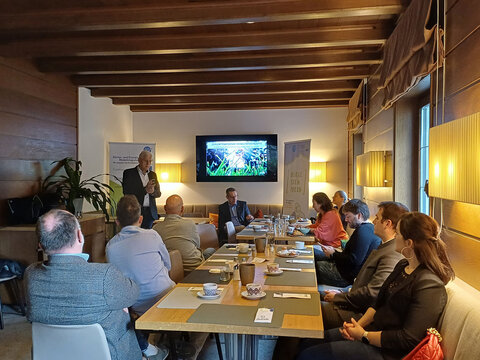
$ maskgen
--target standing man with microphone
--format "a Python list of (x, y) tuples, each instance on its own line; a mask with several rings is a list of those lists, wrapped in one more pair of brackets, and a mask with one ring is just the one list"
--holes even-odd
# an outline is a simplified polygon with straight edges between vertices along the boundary
[(138, 164), (135, 168), (126, 169), (123, 173), (123, 191), (124, 195), (131, 194), (135, 196), (141, 206), (141, 214), (143, 217), (141, 227), (147, 229), (151, 229), (154, 221), (158, 219), (157, 209), (155, 199), (161, 196), (161, 192), (156, 173), (150, 170), (149, 170), (152, 164), (152, 155), (150, 151), (143, 150), (139, 155), (138, 160)]

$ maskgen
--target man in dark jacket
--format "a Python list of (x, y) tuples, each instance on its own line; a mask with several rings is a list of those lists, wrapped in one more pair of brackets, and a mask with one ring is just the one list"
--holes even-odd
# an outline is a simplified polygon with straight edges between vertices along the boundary
[(377, 249), (372, 251), (363, 265), (354, 282), (352, 287), (341, 290), (326, 290), (322, 307), (323, 320), (325, 330), (342, 326), (344, 321), (350, 322), (352, 317), (359, 318), (371, 306), (375, 304), (379, 290), (387, 277), (393, 270), (398, 261), (403, 258), (401, 254), (395, 251), (395, 240), (397, 222), (402, 215), (409, 211), (407, 207), (401, 203), (390, 201), (379, 203), (377, 214), (373, 222), (375, 235), (379, 236), (382, 240), (382, 244)]
[(251, 215), (246, 202), (244, 201), (238, 201), (238, 195), (236, 189), (231, 187), (226, 189), (226, 195), (227, 201), (219, 206), (219, 216), (218, 225), (219, 235), (219, 239), (221, 243), (226, 243), (227, 235), (225, 229), (225, 222), (232, 221), (235, 227), (236, 232), (241, 231), (247, 224), (255, 218)]
[(150, 170), (152, 163), (152, 156), (151, 152), (144, 150), (139, 155), (138, 164), (135, 168), (127, 169), (123, 172), (123, 195), (135, 195), (141, 207), (141, 214), (143, 217), (141, 227), (147, 229), (151, 229), (154, 221), (158, 219), (158, 215), (155, 198), (161, 197), (161, 192), (156, 173)]
[(374, 234), (374, 226), (368, 220), (370, 214), (367, 204), (357, 199), (352, 199), (342, 207), (346, 220), (351, 228), (356, 229), (353, 233), (342, 252), (335, 251), (334, 247), (322, 245), (322, 250), (329, 259), (316, 262), (317, 274), (317, 280), (319, 284), (343, 287), (351, 285), (371, 251), (379, 247), (381, 239)]

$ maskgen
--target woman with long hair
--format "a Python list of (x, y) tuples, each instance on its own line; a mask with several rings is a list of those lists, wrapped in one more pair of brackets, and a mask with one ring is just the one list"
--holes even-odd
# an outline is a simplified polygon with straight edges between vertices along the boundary
[(318, 192), (313, 195), (312, 200), (312, 205), (317, 213), (317, 219), (315, 223), (309, 226), (317, 241), (321, 244), (336, 247), (341, 247), (341, 240), (349, 238), (344, 230), (337, 210), (333, 206), (332, 202), (326, 194), (322, 192)]
[(425, 336), (427, 328), (436, 327), (447, 301), (445, 285), (454, 278), (454, 273), (447, 256), (445, 243), (439, 238), (439, 226), (433, 218), (418, 212), (411, 212), (403, 215), (397, 224), (396, 251), (401, 253), (406, 259), (401, 259), (381, 288), (375, 305), (367, 310), (365, 314), (357, 321), (352, 318), (350, 323), (344, 323), (342, 328), (325, 331), (325, 340), (321, 343), (307, 348), (300, 353), (297, 359), (301, 360), (314, 359), (400, 359), (410, 352)]

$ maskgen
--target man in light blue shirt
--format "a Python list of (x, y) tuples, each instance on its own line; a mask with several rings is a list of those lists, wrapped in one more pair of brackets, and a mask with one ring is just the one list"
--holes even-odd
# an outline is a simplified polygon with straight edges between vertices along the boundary
[[(108, 242), (106, 249), (108, 261), (116, 265), (125, 276), (135, 281), (140, 286), (140, 296), (132, 306), (134, 312), (141, 315), (151, 307), (176, 284), (168, 277), (171, 266), (170, 258), (167, 249), (160, 236), (156, 231), (140, 228), (142, 221), (140, 205), (135, 195), (126, 195), (119, 200), (117, 208), (117, 224), (121, 226), (122, 230)], [(155, 351), (142, 334), (137, 332), (141, 349), (146, 356), (156, 355), (149, 350)]]

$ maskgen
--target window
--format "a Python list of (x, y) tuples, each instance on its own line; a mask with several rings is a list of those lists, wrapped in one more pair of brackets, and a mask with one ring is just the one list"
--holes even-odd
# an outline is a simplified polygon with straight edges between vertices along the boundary
[(419, 211), (428, 215), (429, 213), (429, 198), (426, 194), (424, 190), (426, 180), (428, 180), (429, 164), (429, 138), (430, 116), (430, 103), (421, 108), (420, 113), (419, 145), (419, 187), (418, 191), (419, 205)]

